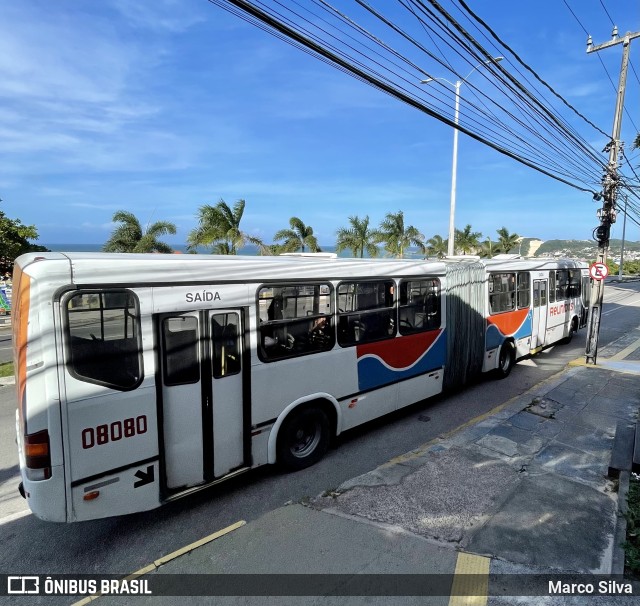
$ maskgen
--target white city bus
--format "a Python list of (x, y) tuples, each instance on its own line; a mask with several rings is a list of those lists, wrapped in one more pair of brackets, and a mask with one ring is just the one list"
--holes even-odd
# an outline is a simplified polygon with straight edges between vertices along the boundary
[(75, 253), (33, 253), (17, 258), (14, 273), (14, 354), (18, 403), (17, 428), (22, 480), (20, 488), (34, 514), (45, 520), (73, 522), (148, 510), (261, 465), (278, 462), (291, 469), (302, 469), (320, 460), (333, 436), (370, 420), (441, 392), (444, 386), (464, 383), (475, 373), (492, 370), (505, 377), (516, 360), (571, 335), (582, 324), (585, 263), (527, 260), (453, 261), (361, 260), (303, 256), (273, 257)]

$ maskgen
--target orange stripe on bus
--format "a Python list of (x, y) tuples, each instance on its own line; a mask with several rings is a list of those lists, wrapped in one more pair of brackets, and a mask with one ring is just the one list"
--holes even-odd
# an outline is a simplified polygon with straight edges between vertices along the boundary
[(524, 321), (529, 311), (529, 307), (524, 309), (502, 313), (487, 317), (488, 324), (494, 324), (504, 336), (510, 336), (516, 333)]
[(27, 347), (29, 313), (30, 301), (30, 277), (19, 268), (15, 266), (13, 278), (13, 282), (17, 287), (17, 291), (14, 291), (13, 301), (12, 320), (13, 330), (15, 371), (17, 380), (17, 399), (21, 425), (24, 430), (24, 397), (26, 385)]

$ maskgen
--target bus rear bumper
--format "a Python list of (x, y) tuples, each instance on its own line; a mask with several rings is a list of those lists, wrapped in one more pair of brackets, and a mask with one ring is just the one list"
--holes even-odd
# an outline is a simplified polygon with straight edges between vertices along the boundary
[(44, 480), (30, 480), (25, 477), (24, 469), (22, 472), (22, 481), (19, 486), (20, 493), (27, 501), (29, 507), (33, 514), (41, 520), (55, 522), (67, 522), (67, 515), (66, 498), (64, 486), (64, 472), (62, 466), (55, 466), (51, 468), (52, 474), (51, 478)]

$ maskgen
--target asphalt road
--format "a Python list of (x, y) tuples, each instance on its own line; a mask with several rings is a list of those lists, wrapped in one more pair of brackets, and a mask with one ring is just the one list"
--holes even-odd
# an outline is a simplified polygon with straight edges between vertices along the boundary
[(0, 324), (0, 364), (8, 362), (12, 360), (13, 352), (12, 345), (11, 330), (11, 326), (9, 325)]
[[(583, 356), (585, 332), (583, 329), (571, 344), (555, 346), (530, 359), (518, 363), (507, 380), (497, 381), (485, 377), (461, 392), (431, 399), (347, 433), (319, 464), (300, 472), (288, 474), (271, 467), (261, 468), (238, 478), (150, 512), (117, 518), (68, 525), (41, 522), (26, 511), (26, 502), (17, 494), (18, 466), (14, 435), (15, 396), (13, 386), (0, 388), (0, 549), (0, 573), (19, 574), (40, 573), (108, 573), (127, 574), (144, 566), (162, 556), (242, 519), (250, 521), (290, 501), (299, 501), (336, 487), (344, 481), (370, 470), (390, 459), (411, 450), (520, 394), (563, 369), (569, 360)], [(600, 338), (601, 347), (625, 333), (629, 327), (639, 325), (640, 282), (607, 286)]]

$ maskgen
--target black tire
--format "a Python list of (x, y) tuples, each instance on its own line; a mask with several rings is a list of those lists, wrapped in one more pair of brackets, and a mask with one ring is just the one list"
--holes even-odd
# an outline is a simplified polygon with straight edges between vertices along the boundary
[(327, 451), (330, 437), (329, 422), (326, 415), (319, 407), (308, 407), (291, 413), (285, 420), (279, 431), (277, 447), (277, 459), (279, 463), (289, 470), (296, 471), (309, 467), (319, 461)]
[(506, 341), (501, 345), (498, 362), (498, 366), (495, 372), (498, 379), (504, 379), (509, 375), (515, 364), (515, 348), (513, 342), (510, 341)]
[(563, 341), (566, 344), (570, 344), (573, 338), (574, 334), (576, 334), (578, 330), (578, 322), (576, 317), (572, 321), (568, 335)]

